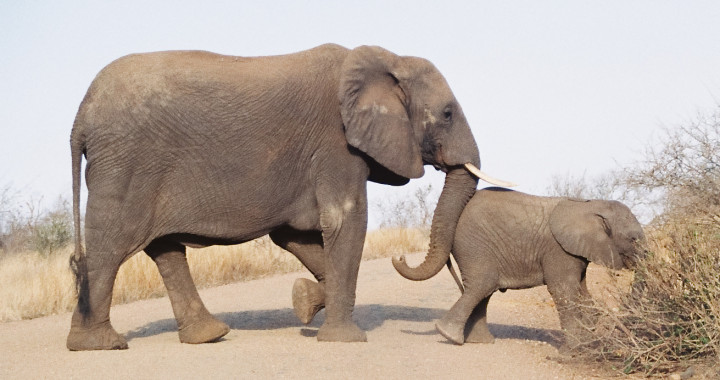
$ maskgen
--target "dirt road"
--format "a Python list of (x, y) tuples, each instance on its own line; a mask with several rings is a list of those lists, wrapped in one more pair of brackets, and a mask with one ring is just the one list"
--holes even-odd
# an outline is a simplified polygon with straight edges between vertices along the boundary
[(293, 280), (299, 276), (310, 277), (309, 273), (291, 274), (202, 290), (201, 295), (210, 311), (229, 324), (232, 330), (221, 342), (192, 346), (179, 343), (170, 304), (167, 297), (112, 307), (111, 318), (116, 329), (128, 339), (129, 350), (105, 352), (68, 352), (64, 346), (69, 327), (70, 313), (19, 322), (0, 323), (0, 379), (76, 378), (129, 379), (161, 378), (168, 379), (203, 378), (351, 378), (366, 379), (385, 378), (576, 379), (596, 378), (598, 373), (562, 365), (555, 361), (559, 322), (549, 295), (544, 288), (498, 293), (491, 300), (488, 313), (492, 331), (497, 338), (495, 344), (467, 344), (460, 346), (449, 344), (434, 328), (434, 321), (442, 316), (460, 294), (447, 270), (425, 283), (407, 281), (395, 273), (389, 259), (362, 262), (354, 318), (367, 333), (368, 343), (320, 343), (314, 339), (325, 315), (322, 311), (309, 326), (302, 325), (292, 313), (290, 297)]

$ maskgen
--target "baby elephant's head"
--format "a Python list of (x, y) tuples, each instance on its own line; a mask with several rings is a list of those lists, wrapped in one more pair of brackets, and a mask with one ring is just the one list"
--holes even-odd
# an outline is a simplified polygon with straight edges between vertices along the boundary
[(633, 268), (644, 255), (644, 233), (642, 227), (628, 207), (616, 201), (566, 199), (559, 202), (550, 216), (550, 227), (554, 237), (565, 251), (573, 255), (584, 257), (593, 262), (598, 263), (613, 269)]

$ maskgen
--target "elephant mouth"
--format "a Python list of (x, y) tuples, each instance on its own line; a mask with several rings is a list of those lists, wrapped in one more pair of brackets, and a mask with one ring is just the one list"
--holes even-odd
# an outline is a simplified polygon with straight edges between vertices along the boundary
[(639, 255), (637, 254), (631, 254), (623, 253), (619, 256), (621, 256), (624, 267), (630, 269), (634, 269), (638, 266), (640, 259)]

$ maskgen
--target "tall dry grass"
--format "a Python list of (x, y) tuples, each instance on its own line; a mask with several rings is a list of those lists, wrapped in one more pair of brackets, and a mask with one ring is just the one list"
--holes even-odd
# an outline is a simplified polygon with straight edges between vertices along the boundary
[[(269, 275), (298, 271), (303, 268), (299, 261), (292, 255), (273, 244), (267, 237), (234, 246), (215, 246), (199, 249), (187, 249), (188, 264), (194, 280), (198, 287), (210, 287), (240, 281), (247, 281)], [(145, 254), (138, 254), (123, 264), (116, 280), (113, 295), (113, 303), (117, 304), (130, 302), (141, 299), (164, 296), (166, 291), (156, 266), (152, 260)]]
[[(34, 318), (73, 310), (76, 303), (74, 279), (68, 265), (72, 247), (65, 248), (48, 257), (37, 252), (27, 252), (8, 256), (0, 261), (0, 322)], [(200, 249), (188, 249), (187, 257), (193, 278), (198, 287), (210, 287), (234, 282), (251, 280), (270, 275), (303, 270), (303, 266), (294, 256), (278, 247), (266, 237), (235, 246), (216, 246)], [(136, 254), (121, 266), (115, 284), (112, 303), (119, 304), (148, 298), (165, 296), (166, 292), (157, 268), (146, 254)], [(427, 249), (429, 239), (427, 232), (421, 229), (392, 228), (368, 232), (363, 256), (364, 260), (423, 251)]]
[(6, 257), (0, 261), (0, 321), (8, 321), (32, 318), (67, 311), (75, 302), (76, 297), (74, 293), (74, 279), (67, 264), (72, 250), (68, 247), (49, 257), (44, 256), (38, 252), (30, 252), (22, 254), (16, 254)]
[(392, 228), (386, 228), (370, 231), (367, 234), (363, 251), (363, 260), (369, 260), (419, 252), (426, 252), (429, 247), (429, 230), (424, 228), (410, 228), (394, 227)]

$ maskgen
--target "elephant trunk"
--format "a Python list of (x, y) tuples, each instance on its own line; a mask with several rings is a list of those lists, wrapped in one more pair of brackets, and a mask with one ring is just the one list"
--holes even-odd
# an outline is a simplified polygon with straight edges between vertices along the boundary
[(466, 204), (474, 194), (479, 180), (462, 167), (455, 167), (447, 173), (443, 190), (440, 196), (432, 221), (430, 240), (430, 247), (425, 259), (419, 266), (412, 268), (407, 265), (404, 256), (400, 258), (393, 258), (393, 265), (400, 275), (410, 280), (419, 281), (426, 280), (434, 276), (441, 270), (448, 260), (454, 239), (457, 223)]

